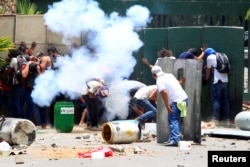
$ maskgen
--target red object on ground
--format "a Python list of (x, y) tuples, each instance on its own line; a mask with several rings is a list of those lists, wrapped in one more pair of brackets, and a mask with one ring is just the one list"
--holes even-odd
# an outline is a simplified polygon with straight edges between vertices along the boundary
[(102, 147), (102, 146), (99, 147), (93, 150), (85, 152), (79, 152), (78, 155), (79, 158), (92, 158), (92, 153), (95, 152), (104, 152), (104, 156), (106, 157), (110, 157), (113, 156), (113, 151), (111, 149)]

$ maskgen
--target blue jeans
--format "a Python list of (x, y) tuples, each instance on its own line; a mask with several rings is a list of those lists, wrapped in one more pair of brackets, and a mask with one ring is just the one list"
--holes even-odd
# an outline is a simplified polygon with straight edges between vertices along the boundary
[(6, 103), (7, 103), (7, 114), (6, 112), (7, 117), (13, 117), (13, 111), (12, 106), (11, 93), (12, 93), (11, 91), (7, 91), (1, 90), (0, 93), (0, 109), (2, 109), (3, 104)]
[[(214, 83), (212, 88), (213, 94), (213, 101), (214, 119), (219, 120), (222, 118), (226, 120), (227, 119), (229, 119), (230, 115), (229, 106), (229, 102), (228, 98), (227, 89), (228, 83), (219, 82), (215, 84)], [(223, 116), (220, 114), (221, 108), (223, 111)]]
[(31, 120), (31, 114), (33, 110), (33, 101), (31, 95), (32, 89), (28, 87), (23, 87), (22, 90), (22, 95), (23, 99), (22, 104), (26, 103), (26, 108), (24, 116), (25, 119), (27, 119)]
[(13, 104), (13, 108), (14, 114), (13, 112), (13, 117), (18, 118), (23, 118), (23, 114), (22, 101), (22, 92), (21, 88), (22, 88), (20, 84), (15, 84), (17, 85), (13, 85), (12, 88), (12, 92), (11, 97)]
[(144, 114), (139, 116), (138, 118), (140, 121), (144, 121), (145, 122), (153, 119), (156, 115), (156, 110), (157, 110), (153, 104), (147, 99), (136, 99), (135, 103), (136, 107), (141, 108), (144, 110)]
[(34, 103), (33, 108), (35, 120), (35, 124), (38, 126), (40, 125), (44, 125), (48, 122), (46, 121), (47, 119), (47, 107), (41, 107)]
[[(168, 114), (168, 120), (170, 131), (169, 143), (170, 142), (175, 143), (173, 144), (178, 144), (178, 143), (180, 140), (180, 111), (177, 106), (177, 103), (175, 102), (173, 102), (171, 106), (171, 108), (173, 112), (174, 113)], [(185, 101), (188, 106), (188, 99), (185, 100)]]

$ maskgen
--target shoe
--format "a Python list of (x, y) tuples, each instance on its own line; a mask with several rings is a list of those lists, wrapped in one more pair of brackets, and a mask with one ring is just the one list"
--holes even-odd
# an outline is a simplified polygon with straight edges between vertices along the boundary
[(83, 123), (79, 123), (79, 125), (77, 126), (82, 127), (87, 127), (87, 125)]
[(168, 146), (178, 146), (178, 143), (173, 143), (175, 142), (171, 141), (163, 145)]
[(215, 119), (212, 119), (211, 122), (213, 122), (215, 126), (219, 126), (220, 125), (219, 120)]
[(135, 120), (139, 122), (139, 125), (140, 129), (145, 129), (145, 121), (141, 120), (139, 117), (135, 118)]
[(170, 140), (164, 142), (161, 144), (165, 144), (163, 145), (170, 143)]
[(89, 130), (94, 131), (100, 131), (101, 129), (101, 127), (97, 126), (93, 126), (95, 127), (90, 127)]

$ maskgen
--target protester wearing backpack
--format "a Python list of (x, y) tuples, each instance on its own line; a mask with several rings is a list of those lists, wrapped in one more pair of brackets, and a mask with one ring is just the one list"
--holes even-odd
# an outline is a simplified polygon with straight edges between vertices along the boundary
[(31, 96), (31, 93), (33, 89), (34, 83), (34, 81), (37, 76), (37, 75), (41, 73), (41, 69), (38, 63), (39, 62), (36, 62), (34, 57), (32, 56), (29, 57), (31, 58), (29, 61), (22, 64), (22, 87), (23, 103), (26, 106), (24, 112), (24, 118), (27, 119), (31, 120), (31, 116), (33, 109), (33, 100)]
[[(206, 48), (204, 51), (204, 55), (206, 59), (207, 65), (206, 63), (205, 75), (205, 79), (203, 82), (203, 84), (207, 83), (210, 78), (212, 79), (212, 90), (213, 110), (213, 121), (217, 124), (222, 120), (227, 122), (228, 123), (229, 123), (230, 113), (228, 95), (228, 74), (226, 73), (219, 72), (219, 69), (217, 69), (217, 65), (220, 63), (217, 63), (217, 52), (212, 48)], [(223, 111), (222, 113), (220, 112)]]
[(40, 74), (41, 74), (41, 67), (37, 61), (33, 60), (30, 61), (26, 63), (21, 67), (23, 68), (22, 72), (23, 80), (23, 89), (25, 93), (23, 94), (25, 95), (24, 97), (26, 101), (26, 106), (25, 117), (26, 119), (30, 119), (32, 110), (33, 110), (35, 121), (35, 125), (37, 126), (41, 126), (41, 128), (46, 128), (46, 124), (47, 120), (46, 118), (47, 114), (47, 108), (45, 107), (41, 107), (37, 104), (32, 101), (31, 93), (34, 87), (36, 77)]
[(25, 58), (21, 56), (23, 55), (19, 49), (11, 49), (13, 50), (9, 50), (9, 54), (8, 55), (11, 60), (9, 65), (9, 69), (6, 72), (6, 73), (11, 74), (13, 74), (12, 83), (11, 84), (12, 89), (11, 98), (13, 106), (13, 117), (19, 118), (23, 118), (22, 99), (21, 81), (18, 78), (18, 72), (22, 70), (20, 70), (21, 66), (18, 65), (25, 61)]
[[(0, 68), (0, 110), (3, 108), (1, 107), (5, 105), (3, 104), (7, 104), (7, 111), (6, 115), (9, 117), (12, 117), (12, 105), (11, 94), (12, 88), (10, 84), (8, 84), (12, 81), (13, 75), (11, 78), (11, 75), (8, 75), (5, 73), (8, 69), (8, 65), (7, 67), (3, 66), (1, 70)], [(8, 60), (6, 60), (6, 65), (7, 63), (9, 64)], [(1, 59), (3, 59), (2, 57)]]

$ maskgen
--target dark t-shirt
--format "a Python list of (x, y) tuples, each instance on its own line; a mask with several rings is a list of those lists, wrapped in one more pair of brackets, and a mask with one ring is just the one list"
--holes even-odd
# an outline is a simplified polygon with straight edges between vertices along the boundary
[(194, 55), (190, 52), (186, 51), (187, 52), (184, 52), (179, 55), (179, 59), (194, 59)]

